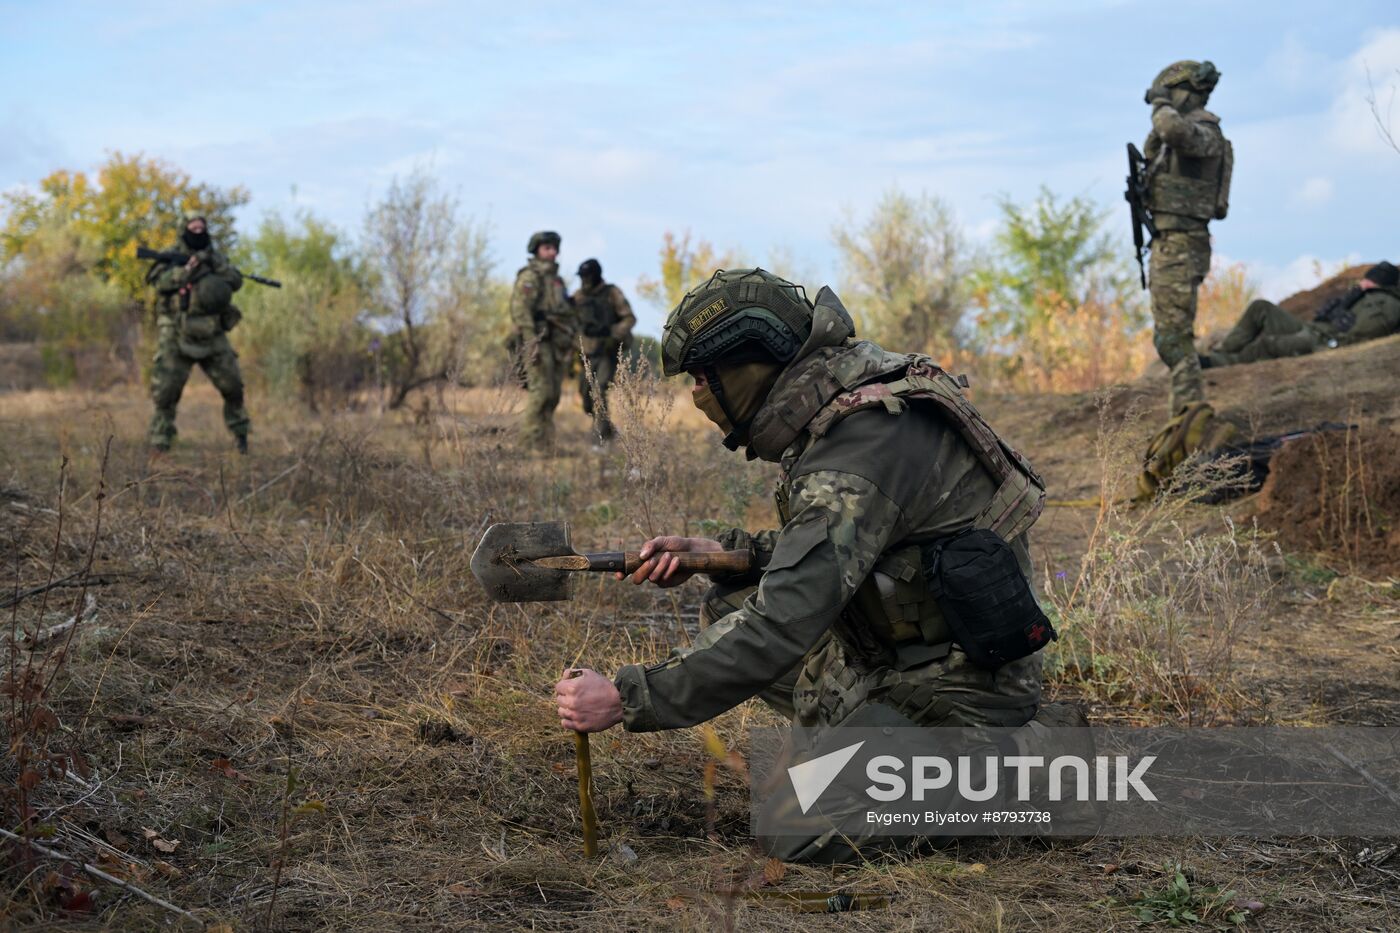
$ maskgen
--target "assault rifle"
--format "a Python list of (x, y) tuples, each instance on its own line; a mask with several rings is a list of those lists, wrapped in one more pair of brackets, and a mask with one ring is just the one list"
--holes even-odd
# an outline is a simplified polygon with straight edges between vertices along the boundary
[[(173, 251), (158, 251), (142, 246), (138, 246), (136, 252), (137, 258), (151, 260), (157, 263), (165, 263), (180, 266), (185, 265), (191, 258), (190, 254)], [(282, 288), (282, 283), (276, 280), (252, 274), (240, 272), (242, 277), (262, 285), (275, 288)]]
[[(1147, 280), (1143, 258), (1146, 247), (1158, 233), (1147, 206), (1146, 162), (1143, 156), (1134, 143), (1128, 142), (1127, 147), (1128, 171), (1126, 180), (1127, 184), (1124, 196), (1130, 206), (1133, 239), (1142, 287), (1147, 289)], [(1144, 238), (1144, 227), (1148, 235), (1146, 244)]]

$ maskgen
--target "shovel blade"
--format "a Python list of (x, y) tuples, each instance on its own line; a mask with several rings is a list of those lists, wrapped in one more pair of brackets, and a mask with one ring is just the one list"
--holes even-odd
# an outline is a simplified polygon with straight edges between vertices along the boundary
[(534, 522), (530, 523), (495, 523), (486, 530), (471, 560), (471, 570), (490, 598), (500, 602), (560, 601), (570, 599), (569, 572), (539, 567), (533, 562), (536, 558), (571, 555), (575, 553), (571, 545), (568, 525), (564, 522)]

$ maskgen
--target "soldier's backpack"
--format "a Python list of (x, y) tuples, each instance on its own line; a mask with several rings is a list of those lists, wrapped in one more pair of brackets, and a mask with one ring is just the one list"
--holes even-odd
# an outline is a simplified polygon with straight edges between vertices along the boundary
[(1204, 402), (1194, 402), (1183, 406), (1149, 442), (1138, 479), (1136, 501), (1148, 501), (1154, 497), (1178, 467), (1190, 457), (1197, 454), (1208, 455), (1231, 446), (1240, 434), (1236, 426), (1216, 416), (1212, 406)]
[(1221, 220), (1225, 219), (1228, 213), (1230, 188), (1232, 180), (1233, 164), (1233, 147), (1231, 141), (1226, 139), (1217, 181), (1217, 187), (1214, 210), (1214, 219)]

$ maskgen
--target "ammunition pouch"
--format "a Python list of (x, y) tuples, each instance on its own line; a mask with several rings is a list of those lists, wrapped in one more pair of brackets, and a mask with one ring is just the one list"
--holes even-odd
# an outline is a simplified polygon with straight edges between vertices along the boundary
[(868, 631), (876, 644), (869, 645), (850, 645), (861, 653), (872, 653), (885, 665), (901, 672), (947, 657), (952, 645), (952, 636), (924, 580), (921, 546), (913, 545), (884, 553), (876, 562), (869, 576), (853, 597), (849, 611), (860, 620), (852, 626), (848, 642), (858, 642), (857, 631)]
[(196, 342), (202, 342), (210, 340), (225, 332), (220, 315), (187, 312), (180, 315), (180, 336), (185, 340)]
[(1151, 182), (1151, 210), (1154, 215), (1166, 213), (1189, 217), (1203, 221), (1209, 221), (1215, 217), (1218, 183), (1216, 179), (1195, 178), (1162, 172), (1153, 176)]
[(972, 529), (932, 542), (923, 549), (923, 579), (956, 643), (974, 664), (993, 670), (1036, 652), (1058, 637), (1050, 621), (1040, 607), (1009, 543), (990, 529)]
[(226, 333), (232, 330), (241, 322), (242, 316), (241, 310), (235, 304), (229, 304), (219, 315), (222, 330)]

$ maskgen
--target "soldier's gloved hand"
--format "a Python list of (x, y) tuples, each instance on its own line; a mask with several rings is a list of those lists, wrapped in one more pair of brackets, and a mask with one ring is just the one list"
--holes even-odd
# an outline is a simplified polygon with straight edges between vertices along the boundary
[[(628, 577), (634, 584), (639, 585), (649, 580), (658, 586), (667, 588), (680, 585), (691, 577), (693, 573), (679, 569), (679, 560), (673, 555), (680, 552), (717, 552), (723, 550), (723, 546), (716, 540), (707, 538), (672, 536), (661, 536), (650, 539), (642, 545), (640, 552), (642, 563), (637, 570)], [(620, 581), (628, 576), (619, 572), (615, 575)]]
[(1171, 100), (1170, 90), (1168, 88), (1154, 85), (1147, 90), (1145, 96), (1145, 102), (1152, 105), (1163, 104), (1170, 104)]
[(623, 720), (623, 712), (621, 696), (615, 685), (603, 675), (588, 669), (569, 669), (555, 685), (555, 697), (561, 725), (575, 731), (587, 733), (605, 731)]
[(625, 340), (629, 333), (629, 329), (626, 324), (619, 323), (611, 326), (609, 334), (611, 339), (620, 341)]

